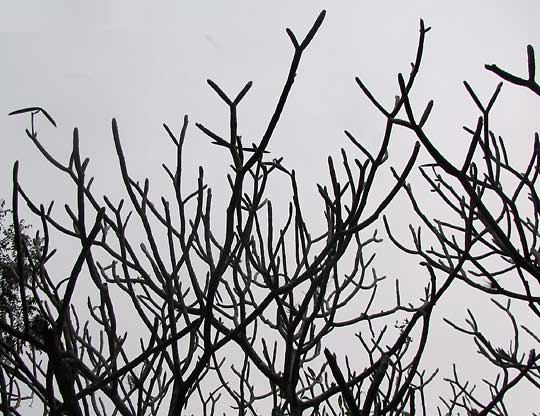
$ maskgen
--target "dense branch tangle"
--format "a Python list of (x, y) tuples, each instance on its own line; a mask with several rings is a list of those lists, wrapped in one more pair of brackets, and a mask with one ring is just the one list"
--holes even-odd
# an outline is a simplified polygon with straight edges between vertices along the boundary
[[(474, 128), (463, 127), (472, 138), (461, 167), (457, 167), (440, 153), (423, 128), (421, 121), (417, 122), (406, 91), (404, 81), (400, 79), (401, 89), (404, 95), (407, 119), (397, 122), (412, 130), (433, 159), (433, 163), (421, 167), (422, 175), (453, 216), (447, 219), (433, 218), (418, 204), (415, 192), (409, 187), (405, 188), (416, 213), (440, 247), (427, 249), (420, 232), (411, 228), (414, 244), (413, 248), (406, 247), (390, 234), (396, 244), (404, 250), (422, 257), (424, 264), (443, 276), (456, 271), (456, 263), (465, 258), (464, 267), (459, 270), (458, 277), (472, 288), (498, 297), (492, 301), (506, 317), (512, 329), (509, 349), (494, 346), (470, 310), (465, 326), (447, 321), (454, 328), (473, 337), (480, 353), (501, 371), (495, 381), (485, 381), (488, 393), (486, 398), (476, 391), (475, 385), (464, 382), (455, 369), (453, 377), (448, 379), (452, 390), (451, 398), (445, 401), (444, 414), (450, 414), (462, 408), (469, 414), (509, 415), (504, 400), (510, 391), (520, 380), (526, 380), (540, 388), (539, 353), (522, 345), (537, 345), (540, 339), (527, 325), (519, 325), (511, 307), (511, 301), (522, 303), (527, 306), (533, 318), (540, 319), (540, 273), (539, 236), (540, 202), (537, 192), (537, 183), (540, 172), (540, 142), (538, 133), (534, 134), (529, 160), (520, 171), (510, 161), (503, 137), (497, 137), (490, 127), (491, 112), (500, 94), (503, 83), (498, 84), (488, 102), (484, 104), (470, 85), (464, 81), (465, 87), (481, 113)], [(533, 46), (527, 46), (528, 76), (522, 79), (493, 65), (485, 65), (487, 69), (512, 84), (526, 87), (539, 96), (540, 89), (535, 80), (535, 60)], [(461, 237), (471, 232), (470, 249), (464, 248)]]
[[(463, 263), (471, 258), (470, 248), (480, 238), (474, 225), (478, 200), (472, 197), (463, 205), (463, 244), (446, 269), (447, 277), (439, 286), (435, 265), (430, 264), (427, 286), (416, 305), (402, 303), (396, 282), (394, 305), (376, 310), (376, 293), (382, 278), (374, 272), (372, 248), (379, 240), (372, 226), (402, 188), (416, 161), (420, 145), (416, 143), (400, 173), (392, 169), (396, 180), (382, 200), (373, 202), (372, 191), (388, 155), (394, 128), (404, 126), (422, 131), (433, 105), (428, 105), (418, 125), (397, 118), (401, 111), (411, 112), (408, 100), (420, 67), (427, 30), (421, 21), (418, 49), (407, 80), (400, 76), (400, 94), (390, 111), (381, 105), (358, 77), (356, 83), (385, 118), (384, 134), (378, 152), (371, 154), (350, 132), (344, 132), (358, 150), (358, 159), (342, 151), (341, 170), (332, 158), (328, 159), (330, 186), (317, 186), (324, 208), (325, 231), (314, 236), (304, 219), (296, 174), (270, 155), (268, 147), (300, 67), (301, 58), (325, 19), (322, 11), (302, 42), (287, 28), (293, 51), (291, 66), (277, 104), (259, 143), (248, 145), (241, 140), (237, 109), (253, 84), (249, 81), (233, 100), (213, 80), (207, 82), (229, 109), (229, 133), (221, 134), (199, 123), (198, 128), (231, 155), (230, 198), (226, 206), (224, 231), (217, 232), (212, 218), (216, 210), (200, 167), (196, 190), (184, 191), (183, 147), (188, 131), (187, 115), (179, 133), (163, 125), (176, 150), (176, 166), (164, 168), (174, 189), (174, 200), (152, 201), (149, 181), (138, 182), (128, 167), (116, 121), (111, 125), (123, 183), (132, 211), (127, 213), (125, 200), (97, 199), (86, 176), (90, 161), (80, 156), (78, 130), (74, 129), (72, 153), (66, 165), (49, 153), (38, 139), (33, 120), (41, 113), (54, 124), (52, 116), (36, 106), (11, 113), (31, 115), (31, 128), (25, 132), (45, 158), (76, 185), (77, 207), (64, 206), (71, 223), (63, 224), (50, 206), (36, 205), (19, 184), (15, 166), (13, 204), (16, 216), (20, 197), (41, 220), (43, 241), (29, 280), (17, 270), (22, 295), (30, 291), (39, 304), (43, 325), (32, 329), (25, 311), (23, 331), (1, 322), (0, 330), (27, 343), (23, 352), (3, 342), (0, 346), (2, 392), (2, 411), (15, 415), (28, 392), (40, 401), (48, 414), (101, 415), (112, 413), (126, 415), (201, 413), (217, 413), (218, 400), (226, 400), (239, 415), (258, 414), (262, 405), (273, 408), (273, 415), (330, 414), (350, 413), (355, 415), (415, 413), (417, 408), (426, 413), (423, 390), (431, 377), (419, 370), (420, 359), (426, 345), (432, 308), (456, 278), (463, 278)], [(80, 252), (67, 279), (59, 279), (47, 273), (47, 263), (55, 252), (49, 249), (53, 233), (80, 241)], [(275, 175), (285, 175), (290, 185), (291, 200), (286, 218), (276, 218), (266, 187)], [(354, 358), (361, 366), (332, 353), (328, 335), (347, 326), (357, 331), (358, 347)], [(127, 345), (133, 335), (121, 333), (118, 301), (112, 295), (129, 302), (129, 315), (141, 322), (140, 345), (135, 351)], [(78, 319), (85, 307), (74, 301), (84, 264), (94, 290), (86, 305), (91, 320)], [(376, 319), (406, 318), (401, 330), (374, 329)], [(128, 226), (135, 221), (141, 226), (144, 242), (136, 245)], [(24, 244), (18, 244), (18, 259), (26, 256)]]

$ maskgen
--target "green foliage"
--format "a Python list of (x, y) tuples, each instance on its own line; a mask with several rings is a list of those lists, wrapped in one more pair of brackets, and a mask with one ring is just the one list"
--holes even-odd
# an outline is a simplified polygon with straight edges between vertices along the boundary
[[(11, 210), (5, 208), (5, 201), (0, 199), (0, 321), (19, 331), (24, 332), (24, 323), (23, 310), (20, 293), (20, 278), (28, 288), (34, 273), (40, 251), (39, 241), (29, 237), (28, 233), (30, 226), (20, 222), (20, 227), (23, 250), (23, 276), (17, 276), (17, 253), (15, 237), (15, 228), (13, 223), (10, 219)], [(38, 312), (32, 292), (27, 290), (26, 297), (28, 308), (29, 322), (34, 323)], [(11, 337), (0, 332), (0, 336), (3, 341), (19, 349), (22, 343), (16, 341)]]

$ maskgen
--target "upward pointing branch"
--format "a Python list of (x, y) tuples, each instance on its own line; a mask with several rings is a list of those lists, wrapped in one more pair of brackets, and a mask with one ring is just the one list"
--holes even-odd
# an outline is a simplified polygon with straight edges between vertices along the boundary
[(528, 88), (536, 94), (540, 96), (540, 86), (535, 80), (535, 61), (534, 50), (532, 46), (528, 44), (527, 48), (528, 68), (528, 77), (527, 79), (516, 76), (500, 68), (494, 64), (489, 65), (485, 65), (485, 69), (494, 73), (503, 79), (515, 85), (524, 86)]

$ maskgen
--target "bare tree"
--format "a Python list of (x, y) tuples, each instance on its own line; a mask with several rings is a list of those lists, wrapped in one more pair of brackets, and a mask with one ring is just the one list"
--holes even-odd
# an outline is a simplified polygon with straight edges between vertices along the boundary
[[(0, 365), (1, 409), (5, 415), (17, 414), (29, 400), (41, 402), (44, 415), (77, 415), (214, 414), (229, 406), (237, 415), (254, 414), (291, 415), (382, 415), (427, 414), (424, 388), (434, 376), (421, 370), (420, 361), (427, 342), (433, 308), (456, 279), (464, 279), (484, 290), (504, 290), (499, 286), (484, 287), (463, 270), (466, 262), (480, 265), (484, 258), (475, 251), (482, 244), (507, 258), (518, 250), (508, 251), (513, 241), (500, 227), (506, 217), (494, 218), (482, 204), (480, 189), (503, 195), (502, 191), (480, 178), (472, 161), (479, 143), (495, 179), (502, 171), (516, 175), (497, 147), (481, 136), (492, 102), (479, 122), (464, 169), (450, 168), (422, 132), (432, 107), (430, 102), (417, 123), (409, 101), (420, 66), (427, 30), (421, 20), (417, 52), (408, 77), (399, 76), (400, 91), (392, 108), (384, 108), (359, 78), (356, 83), (385, 118), (384, 133), (378, 150), (373, 154), (348, 132), (344, 132), (359, 154), (342, 153), (339, 163), (328, 157), (329, 185), (318, 185), (326, 230), (316, 233), (305, 220), (295, 172), (270, 153), (268, 147), (285, 106), (303, 56), (324, 20), (324, 10), (301, 41), (287, 28), (294, 53), (287, 78), (259, 143), (243, 143), (237, 109), (253, 84), (249, 82), (233, 99), (211, 80), (207, 83), (229, 109), (229, 130), (221, 134), (200, 123), (195, 125), (229, 155), (232, 169), (227, 174), (231, 197), (226, 204), (212, 204), (212, 194), (200, 167), (196, 189), (184, 190), (183, 147), (189, 131), (187, 115), (178, 133), (163, 125), (177, 155), (174, 167), (163, 165), (175, 198), (152, 199), (148, 180), (137, 181), (124, 155), (119, 127), (113, 119), (112, 134), (127, 199), (97, 198), (88, 175), (89, 161), (80, 154), (78, 129), (73, 131), (73, 145), (67, 164), (48, 152), (36, 133), (36, 117), (43, 115), (54, 125), (53, 117), (37, 106), (12, 112), (30, 115), (31, 127), (25, 132), (44, 158), (73, 182), (77, 206), (64, 205), (69, 220), (67, 224), (52, 207), (36, 203), (18, 181), (18, 163), (14, 163), (13, 204), (17, 266), (11, 269), (19, 285), (23, 322), (20, 327), (0, 319), (0, 331), (25, 344), (21, 350), (0, 339)], [(375, 247), (380, 241), (374, 225), (402, 188), (408, 193), (413, 205), (443, 245), (442, 253), (422, 250), (420, 236), (415, 234), (415, 253), (424, 257), (429, 274), (426, 286), (415, 303), (402, 302), (398, 281), (391, 288), (394, 297), (390, 305), (377, 298), (385, 279), (374, 270)], [(444, 232), (446, 224), (428, 219), (419, 208), (406, 179), (415, 165), (422, 144), (441, 168), (458, 179), (468, 195), (449, 205), (463, 216), (454, 229), (462, 235), (461, 243)], [(388, 164), (395, 128), (410, 128), (420, 137), (401, 169), (390, 168), (396, 180), (381, 200), (374, 199), (373, 189)], [(54, 253), (51, 240), (56, 236), (79, 242), (80, 250), (67, 279), (50, 274), (47, 266)], [(18, 218), (21, 198), (42, 223), (37, 255), (28, 257), (27, 243), (21, 236)], [(291, 197), (285, 219), (275, 215), (267, 185), (281, 175), (287, 179)], [(336, 355), (330, 338), (345, 327), (356, 336), (354, 357)], [(140, 333), (128, 334), (121, 331), (119, 303), (128, 303), (130, 317), (140, 322)], [(510, 352), (522, 377), (533, 378), (536, 355), (525, 363)], [(86, 304), (75, 299), (82, 274), (88, 274), (91, 288)], [(512, 270), (537, 270), (536, 260), (525, 255), (515, 258)], [(25, 299), (31, 294), (39, 310), (39, 325), (31, 325)], [(225, 220), (225, 230), (217, 230), (212, 219), (217, 211)], [(473, 397), (464, 386), (449, 405), (454, 407), (462, 396)], [(513, 292), (507, 296), (532, 302), (532, 295)], [(533, 234), (536, 218), (519, 226)], [(534, 191), (535, 175), (519, 186)], [(25, 260), (31, 265), (28, 278), (20, 266)], [(127, 346), (134, 336), (140, 337), (138, 348)], [(404, 323), (393, 329), (386, 324), (398, 319)], [(487, 235), (498, 238), (494, 244), (487, 240)], [(481, 341), (480, 331), (472, 334)]]
[[(509, 415), (504, 400), (512, 388), (525, 379), (536, 388), (540, 388), (540, 374), (538, 346), (540, 339), (530, 325), (540, 317), (538, 289), (540, 282), (539, 228), (540, 202), (536, 188), (540, 169), (540, 143), (538, 133), (534, 134), (529, 161), (526, 166), (518, 168), (509, 160), (504, 139), (490, 129), (490, 115), (503, 86), (502, 82), (498, 84), (488, 102), (484, 103), (468, 83), (464, 82), (465, 87), (479, 110), (480, 115), (474, 128), (463, 127), (471, 138), (463, 163), (458, 166), (449, 161), (435, 146), (412, 109), (408, 94), (404, 94), (406, 118), (399, 123), (412, 130), (433, 159), (433, 163), (421, 166), (420, 172), (446, 207), (446, 218), (433, 218), (418, 202), (412, 187), (405, 187), (413, 208), (439, 248), (427, 247), (428, 238), (421, 236), (421, 228), (411, 230), (414, 246), (408, 248), (391, 235), (389, 221), (385, 221), (389, 234), (397, 245), (405, 251), (420, 256), (430, 275), (451, 276), (464, 282), (471, 287), (494, 297), (493, 303), (512, 328), (507, 347), (500, 346), (501, 333), (494, 341), (484, 332), (474, 315), (474, 311), (468, 310), (469, 317), (464, 324), (448, 322), (453, 328), (472, 337), (480, 354), (499, 370), (495, 380), (485, 380), (486, 394), (479, 392), (475, 384), (463, 380), (456, 369), (450, 379), (451, 395), (444, 403), (444, 414), (453, 414), (461, 408), (468, 414), (489, 415)], [(487, 69), (511, 84), (525, 87), (540, 97), (540, 87), (535, 80), (535, 60), (533, 46), (527, 46), (528, 74), (524, 79), (511, 74), (494, 65), (485, 65)], [(518, 317), (512, 312), (511, 304), (516, 302), (526, 307), (532, 315), (525, 321), (523, 313)], [(405, 93), (405, 83), (400, 79), (401, 90)]]

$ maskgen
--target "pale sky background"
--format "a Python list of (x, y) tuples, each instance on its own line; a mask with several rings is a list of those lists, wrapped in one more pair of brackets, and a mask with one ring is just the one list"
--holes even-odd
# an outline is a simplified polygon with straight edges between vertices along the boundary
[[(301, 39), (322, 9), (328, 10), (325, 22), (304, 56), (292, 94), (270, 148), (289, 167), (295, 169), (308, 205), (317, 200), (315, 181), (327, 182), (326, 156), (339, 154), (341, 146), (352, 151), (342, 131), (347, 128), (370, 149), (377, 149), (384, 122), (355, 84), (354, 77), (358, 75), (387, 106), (398, 92), (396, 73), (408, 72), (416, 50), (420, 17), (432, 28), (427, 37), (424, 59), (413, 98), (419, 111), (430, 98), (436, 102), (428, 127), (435, 143), (450, 157), (460, 161), (468, 138), (460, 127), (474, 124), (478, 115), (461, 82), (467, 79), (481, 97), (488, 98), (500, 80), (483, 68), (489, 62), (523, 75), (526, 70), (526, 44), (534, 45), (540, 57), (539, 0), (489, 1), (316, 1), (272, 2), (238, 1), (91, 1), (33, 1), (5, 3), (0, 18), (1, 75), (0, 80), (0, 130), (2, 137), (0, 156), (0, 197), (10, 200), (12, 163), (20, 160), (20, 181), (35, 200), (46, 203), (55, 198), (58, 211), (65, 202), (73, 202), (73, 188), (39, 154), (23, 133), (28, 124), (27, 116), (7, 117), (8, 112), (27, 106), (42, 106), (58, 121), (57, 130), (41, 119), (36, 123), (43, 143), (64, 162), (69, 158), (72, 127), (79, 126), (82, 153), (90, 157), (90, 173), (96, 176), (95, 191), (115, 195), (121, 190), (111, 133), (111, 118), (116, 116), (131, 170), (138, 178), (150, 177), (154, 196), (171, 191), (160, 164), (172, 161), (170, 142), (160, 125), (165, 122), (177, 131), (184, 113), (190, 115), (191, 125), (187, 136), (185, 172), (192, 172), (194, 182), (198, 165), (205, 165), (207, 181), (215, 190), (214, 204), (226, 197), (225, 172), (229, 163), (226, 154), (193, 126), (197, 121), (218, 132), (228, 126), (226, 107), (205, 82), (209, 77), (233, 97), (249, 79), (255, 84), (239, 108), (240, 132), (244, 139), (259, 140), (274, 107), (289, 66), (293, 50), (284, 28), (290, 27)], [(495, 130), (507, 138), (511, 155), (518, 159), (530, 150), (533, 132), (538, 130), (539, 99), (517, 88), (506, 86), (493, 113)], [(440, 341), (426, 356), (426, 368), (441, 367), (441, 376), (449, 376), (452, 362), (461, 363), (478, 374), (472, 343), (449, 348), (444, 337), (450, 330), (441, 323), (441, 315), (463, 320), (466, 307), (475, 307), (477, 294), (461, 292), (441, 305), (442, 312), (434, 319), (432, 336)], [(393, 148), (396, 153), (395, 166), (412, 148), (414, 139), (408, 133), (399, 135)], [(535, 407), (524, 395), (511, 400), (516, 414)], [(405, 209), (393, 207), (394, 222), (406, 225), (411, 219)], [(321, 204), (307, 216), (320, 219)], [(396, 267), (417, 263), (416, 259), (405, 259)]]

